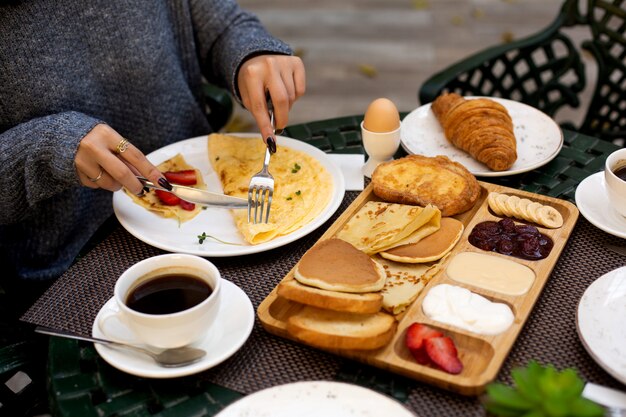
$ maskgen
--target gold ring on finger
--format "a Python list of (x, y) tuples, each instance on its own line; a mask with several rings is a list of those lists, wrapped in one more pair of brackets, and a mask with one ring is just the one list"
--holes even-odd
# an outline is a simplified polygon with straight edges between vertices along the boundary
[(103, 170), (104, 169), (100, 168), (100, 172), (99, 173), (96, 177), (92, 178), (93, 177), (88, 177), (89, 180), (94, 183), (101, 179), (101, 178), (103, 174)]
[(115, 151), (117, 154), (121, 154), (127, 150), (130, 144), (128, 140), (124, 138), (117, 144)]

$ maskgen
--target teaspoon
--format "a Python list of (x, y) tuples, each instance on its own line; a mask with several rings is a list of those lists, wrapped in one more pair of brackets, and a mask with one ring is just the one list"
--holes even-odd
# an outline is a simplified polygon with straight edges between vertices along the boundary
[(206, 355), (206, 351), (199, 349), (185, 346), (177, 348), (166, 349), (158, 353), (141, 347), (99, 338), (85, 336), (66, 331), (42, 327), (37, 327), (34, 331), (39, 333), (79, 340), (88, 341), (105, 345), (122, 347), (137, 351), (150, 356), (155, 362), (164, 367), (179, 367), (188, 365), (196, 362)]

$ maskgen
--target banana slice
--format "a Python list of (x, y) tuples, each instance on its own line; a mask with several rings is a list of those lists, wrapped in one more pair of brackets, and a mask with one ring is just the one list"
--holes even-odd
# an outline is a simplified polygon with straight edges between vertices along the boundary
[(508, 196), (508, 197), (505, 201), (505, 205), (509, 213), (511, 213), (511, 216), (518, 218), (523, 218), (520, 216), (520, 212), (518, 207), (518, 203), (520, 200), (520, 198), (516, 196)]
[(540, 224), (548, 228), (560, 228), (563, 224), (563, 219), (561, 215), (555, 208), (550, 206), (545, 205), (540, 208), (536, 212), (539, 219), (539, 224)]
[(527, 206), (526, 211), (528, 215), (528, 220), (532, 221), (532, 222), (537, 224), (541, 224), (541, 221), (538, 214), (539, 209), (543, 207), (543, 205), (537, 202), (532, 202)]
[(518, 209), (520, 213), (520, 218), (526, 220), (530, 221), (531, 220), (527, 210), (528, 204), (529, 206), (532, 202), (531, 200), (524, 198), (522, 198), (518, 203)]
[(501, 194), (499, 194), (495, 199), (496, 204), (497, 204), (500, 211), (501, 211), (503, 216), (508, 217), (513, 217), (513, 215), (509, 210), (506, 204), (506, 199), (507, 201), (510, 196), (509, 195)]
[(503, 214), (502, 213), (495, 201), (496, 197), (500, 195), (499, 193), (494, 192), (490, 192), (487, 199), (488, 203), (488, 204), (491, 209), (497, 216), (501, 216)]

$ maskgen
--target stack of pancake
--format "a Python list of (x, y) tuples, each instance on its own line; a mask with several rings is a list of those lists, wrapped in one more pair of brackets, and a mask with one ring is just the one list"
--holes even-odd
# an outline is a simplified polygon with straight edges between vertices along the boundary
[(373, 201), (369, 201), (362, 206), (333, 238), (318, 242), (301, 259), (294, 269), (294, 273), (281, 282), (277, 290), (280, 297), (305, 305), (287, 320), (287, 331), (295, 338), (313, 346), (332, 349), (376, 349), (389, 343), (396, 330), (397, 318), (415, 299), (429, 279), (439, 270), (440, 261), (452, 248), (461, 236), (463, 225), (455, 219), (441, 218), (441, 212), (433, 206), (420, 207)]
[(492, 170), (501, 171), (509, 169), (517, 159), (516, 146), (516, 139), (514, 135), (512, 119), (504, 106), (492, 100), (485, 98), (467, 100), (454, 92), (439, 96), (432, 104), (431, 109), (443, 128), (446, 138), (455, 146), (466, 151), (475, 159), (483, 163)]

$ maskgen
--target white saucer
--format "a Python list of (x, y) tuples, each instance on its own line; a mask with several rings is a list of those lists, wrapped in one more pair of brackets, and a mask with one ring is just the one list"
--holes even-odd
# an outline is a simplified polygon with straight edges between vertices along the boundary
[(584, 346), (594, 360), (611, 375), (626, 385), (626, 327), (624, 323), (626, 316), (626, 266), (614, 270), (600, 277), (589, 286), (582, 296), (578, 306), (577, 315), (577, 327), (580, 338)]
[(621, 238), (626, 238), (626, 219), (611, 207), (608, 199), (603, 170), (586, 178), (579, 184), (576, 190), (575, 197), (576, 204), (581, 214), (592, 224), (602, 230), (608, 233)]
[[(150, 357), (129, 350), (113, 348), (95, 343), (95, 348), (105, 361), (119, 370), (138, 376), (150, 378), (169, 378), (185, 376), (200, 372), (215, 366), (227, 359), (237, 351), (247, 340), (252, 330), (254, 322), (254, 310), (251, 302), (247, 295), (238, 286), (222, 278), (222, 299), (214, 330), (203, 340), (192, 345), (206, 351), (207, 355), (198, 362), (180, 368), (167, 368), (157, 365)], [(115, 308), (115, 301), (112, 297), (102, 308), (94, 321), (92, 328), (93, 337), (107, 338), (100, 330), (97, 324), (101, 314), (105, 311)], [(108, 325), (112, 325), (112, 331), (116, 330), (113, 326), (123, 326), (115, 320), (110, 320)], [(119, 328), (120, 333), (126, 329)]]
[(282, 385), (262, 390), (244, 397), (222, 410), (216, 417), (291, 417), (295, 416), (302, 417), (344, 417), (348, 416), (371, 417), (389, 416), (398, 417), (416, 417), (398, 401), (377, 392), (360, 386), (337, 382), (323, 381), (306, 381)]

